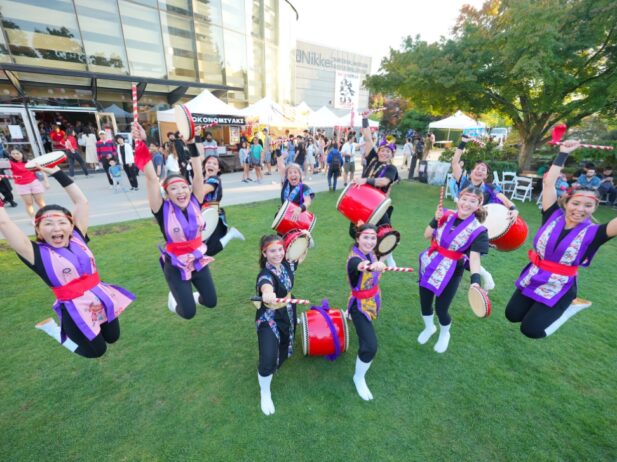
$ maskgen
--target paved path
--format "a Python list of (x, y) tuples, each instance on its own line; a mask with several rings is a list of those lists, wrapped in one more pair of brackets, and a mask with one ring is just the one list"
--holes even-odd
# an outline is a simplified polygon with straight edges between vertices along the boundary
[[(152, 216), (147, 201), (144, 181), (145, 177), (141, 174), (138, 178), (140, 187), (139, 191), (129, 191), (125, 193), (115, 193), (109, 189), (107, 179), (101, 170), (87, 178), (77, 174), (76, 180), (88, 198), (90, 205), (90, 226), (128, 221), (137, 219), (148, 218)], [(224, 190), (223, 206), (255, 202), (278, 198), (280, 194), (280, 186), (278, 174), (266, 175), (261, 185), (254, 182), (246, 184), (241, 182), (242, 172), (222, 174), (222, 179)], [(16, 200), (19, 204), (17, 208), (6, 207), (7, 211), (16, 224), (26, 233), (30, 235), (34, 233), (32, 221), (25, 211), (24, 204), (17, 195)], [(70, 199), (55, 180), (50, 178), (50, 188), (45, 195), (45, 201), (49, 204), (60, 204), (72, 210)], [(312, 174), (312, 179), (306, 178), (305, 182), (316, 192), (327, 191), (327, 185), (326, 174)], [(399, 168), (403, 160), (399, 150), (395, 163)], [(342, 178), (339, 178), (337, 188), (342, 190)], [(356, 169), (356, 175), (361, 171), (358, 163)], [(406, 177), (407, 170), (401, 175)], [(124, 178), (125, 184), (129, 182)]]

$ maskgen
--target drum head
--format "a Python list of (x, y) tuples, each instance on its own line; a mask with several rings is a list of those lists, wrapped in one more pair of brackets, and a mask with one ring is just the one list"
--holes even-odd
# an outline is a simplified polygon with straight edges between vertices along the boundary
[(278, 227), (286, 212), (290, 202), (289, 201), (285, 201), (282, 205), (275, 217), (271, 227), (273, 230), (277, 231), (277, 227)]
[(373, 213), (370, 218), (369, 217), (368, 223), (376, 225), (384, 215), (387, 211), (391, 204), (391, 200), (388, 196), (381, 204)]
[(350, 182), (343, 190), (338, 199), (337, 202), (336, 207), (338, 211), (339, 209), (339, 205), (343, 198), (346, 194), (350, 187), (354, 186), (354, 183)]
[(386, 255), (390, 253), (396, 248), (400, 241), (400, 235), (396, 230), (391, 230), (382, 237), (378, 239), (377, 248), (377, 252), (379, 256)]
[(176, 123), (178, 130), (183, 137), (186, 142), (194, 138), (195, 128), (191, 113), (186, 106), (181, 104), (174, 107)]
[(343, 328), (345, 341), (344, 348), (342, 344), (341, 347), (341, 351), (348, 351), (349, 347), (349, 336), (347, 320), (347, 316), (346, 316), (344, 311), (342, 310), (336, 310), (340, 312)]
[(473, 286), (470, 286), (468, 293), (468, 300), (471, 308), (475, 315), (481, 318), (487, 317), (490, 315), (491, 307), (490, 301), (486, 292), (481, 288)]
[(487, 212), (487, 216), (483, 224), (487, 228), (489, 240), (497, 239), (498, 238), (507, 232), (511, 225), (511, 223), (508, 218), (508, 210), (504, 205), (492, 203), (484, 206)]
[(44, 167), (50, 168), (55, 166), (65, 161), (66, 159), (66, 155), (64, 151), (52, 151), (52, 152), (39, 156), (31, 160), (26, 163), (25, 168), (29, 170), (38, 170), (37, 164)]
[(302, 332), (302, 341), (303, 355), (307, 357), (309, 350), (309, 343), (308, 326), (308, 322), (306, 312), (302, 312), (301, 316)]
[(309, 237), (305, 234), (297, 232), (291, 235), (285, 239), (286, 249), (286, 259), (289, 261), (298, 261), (302, 259), (308, 250), (309, 246)]
[(218, 206), (209, 206), (202, 210), (201, 214), (204, 221), (205, 227), (202, 233), (202, 240), (205, 241), (210, 238), (216, 228), (218, 224), (219, 216), (219, 210)]

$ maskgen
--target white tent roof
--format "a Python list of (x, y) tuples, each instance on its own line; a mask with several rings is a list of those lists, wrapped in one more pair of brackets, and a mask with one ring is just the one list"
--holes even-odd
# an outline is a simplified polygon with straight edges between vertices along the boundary
[[(351, 127), (351, 111), (338, 118), (337, 126), (347, 127)], [(354, 115), (354, 123), (353, 128), (357, 128), (361, 127), (362, 117), (357, 111)], [(379, 127), (379, 122), (375, 121), (369, 119), (369, 127), (374, 128)]]
[(296, 111), (305, 116), (307, 116), (312, 113), (315, 112), (308, 105), (305, 101), (303, 101), (295, 107)]
[[(200, 94), (185, 104), (190, 111), (195, 114), (215, 115), (236, 116), (242, 115), (241, 110), (227, 104), (219, 99), (206, 89), (204, 89)], [(165, 111), (158, 111), (157, 116), (159, 121), (175, 122), (174, 110), (172, 109)]]
[(313, 127), (333, 127), (339, 125), (339, 118), (330, 110), (324, 106), (309, 115), (309, 125)]
[(460, 111), (457, 111), (454, 115), (438, 121), (432, 122), (429, 124), (429, 128), (456, 129), (462, 130), (463, 129), (478, 128), (482, 128), (486, 126), (483, 122), (477, 121), (466, 115)]
[(260, 124), (270, 125), (278, 127), (295, 127), (302, 126), (301, 122), (296, 120), (295, 108), (291, 107), (284, 107), (275, 102), (270, 97), (265, 97), (251, 105), (240, 110), (241, 114), (248, 117), (257, 117)]

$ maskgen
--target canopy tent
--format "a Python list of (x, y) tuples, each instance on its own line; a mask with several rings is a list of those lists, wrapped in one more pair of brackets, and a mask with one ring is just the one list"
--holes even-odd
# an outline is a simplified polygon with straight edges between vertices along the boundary
[(321, 108), (309, 115), (308, 122), (311, 127), (327, 127), (331, 128), (335, 126), (339, 125), (339, 118), (330, 110), (325, 106), (321, 107)]
[[(346, 127), (360, 128), (362, 123), (362, 118), (360, 114), (356, 112), (352, 115), (352, 111), (339, 117), (338, 120), (337, 126)], [(379, 128), (379, 122), (375, 121), (369, 119), (369, 128)]]
[[(221, 116), (221, 118), (242, 118), (241, 123), (236, 123), (232, 125), (244, 125), (244, 122), (241, 110), (227, 104), (219, 99), (205, 88), (200, 94), (184, 104), (194, 116), (204, 115), (207, 116)], [(158, 111), (157, 116), (159, 121), (170, 122), (175, 122), (174, 108), (166, 111)], [(205, 120), (196, 120), (196, 123), (210, 123)]]
[(113, 104), (109, 106), (105, 108), (104, 107), (102, 112), (112, 113), (117, 117), (132, 118), (133, 114), (124, 110), (117, 105)]
[(258, 119), (260, 124), (279, 127), (300, 127), (307, 124), (302, 124), (300, 120), (296, 120), (296, 109), (290, 106), (283, 106), (276, 103), (269, 97), (265, 97), (251, 105), (239, 111), (246, 117), (253, 117)]
[(469, 132), (475, 130), (482, 132), (486, 126), (483, 122), (477, 121), (466, 115), (459, 110), (453, 115), (441, 120), (429, 123), (429, 128), (438, 129), (448, 129), (448, 140), (451, 129), (458, 130), (464, 130), (465, 132)]

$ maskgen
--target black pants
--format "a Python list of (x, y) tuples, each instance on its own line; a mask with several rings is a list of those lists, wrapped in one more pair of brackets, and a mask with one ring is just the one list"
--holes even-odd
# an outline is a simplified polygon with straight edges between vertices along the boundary
[(294, 325), (277, 321), (277, 325), (281, 337), (281, 341), (278, 340), (268, 323), (262, 322), (259, 326), (257, 332), (259, 351), (259, 359), (258, 372), (262, 377), (266, 377), (274, 373), (284, 362), (288, 356), (290, 336), (290, 329), (295, 329), (295, 316), (294, 319)]
[(227, 234), (228, 228), (224, 215), (219, 215), (219, 219), (216, 227), (212, 235), (208, 238), (207, 243), (207, 250), (206, 254), (212, 257), (214, 256), (223, 250), (223, 246), (219, 240)]
[(369, 319), (354, 306), (350, 310), (350, 314), (355, 327), (359, 342), (358, 355), (361, 361), (367, 363), (373, 360), (377, 352), (378, 344), (376, 335), (373, 324)]
[(575, 285), (552, 307), (545, 305), (523, 295), (520, 290), (516, 289), (511, 298), (506, 308), (506, 318), (511, 322), (516, 323), (521, 322), (520, 330), (527, 337), (536, 339), (546, 337), (545, 329), (558, 320), (576, 297), (577, 290)]
[(131, 188), (138, 188), (138, 183), (136, 173), (136, 168), (133, 163), (129, 165), (125, 164), (124, 163), (123, 168), (129, 180), (129, 181)]
[(463, 273), (463, 269), (458, 269), (457, 267), (451, 279), (444, 289), (440, 296), (436, 297), (434, 293), (428, 289), (420, 286), (419, 291), (422, 316), (429, 316), (433, 314), (433, 299), (436, 298), (435, 305), (440, 325), (446, 326), (451, 323), (451, 318), (448, 311), (452, 301), (460, 284)]
[(113, 180), (109, 172), (110, 165), (109, 164), (109, 160), (111, 160), (104, 157), (101, 160), (103, 167), (104, 170), (106, 174), (108, 181), (111, 186), (115, 185), (114, 184)]
[(338, 169), (334, 170), (329, 168), (327, 176), (328, 187), (335, 191), (336, 190), (337, 180), (340, 174), (340, 170)]
[(75, 351), (78, 355), (88, 358), (97, 358), (102, 356), (107, 351), (107, 343), (114, 343), (120, 338), (120, 330), (119, 319), (117, 318), (112, 321), (101, 324), (101, 331), (93, 340), (89, 340), (81, 331), (69, 314), (64, 306), (62, 306), (62, 328), (68, 337), (79, 346)]
[[(0, 193), (3, 197), (5, 202), (13, 203), (14, 201), (14, 197), (12, 193), (12, 188), (10, 183), (8, 179), (4, 178), (3, 178), (1, 179), (0, 180)], [(0, 174), (4, 174), (1, 170)]]
[(176, 313), (185, 319), (190, 319), (194, 317), (196, 313), (196, 305), (193, 296), (192, 284), (196, 288), (199, 293), (199, 303), (210, 308), (214, 308), (217, 303), (217, 299), (216, 292), (210, 271), (207, 266), (199, 271), (193, 271), (191, 280), (182, 280), (181, 271), (175, 267), (166, 259), (163, 269), (164, 274), (170, 290), (177, 303)]
[(78, 152), (65, 151), (67, 155), (69, 163), (69, 174), (72, 178), (74, 176), (74, 172), (75, 162), (77, 161), (80, 165), (83, 171), (87, 177), (88, 173), (85, 162), (81, 156)]
[(409, 172), (408, 179), (412, 179), (414, 174), (418, 158), (416, 155), (412, 155), (411, 157), (410, 164), (410, 168)]

